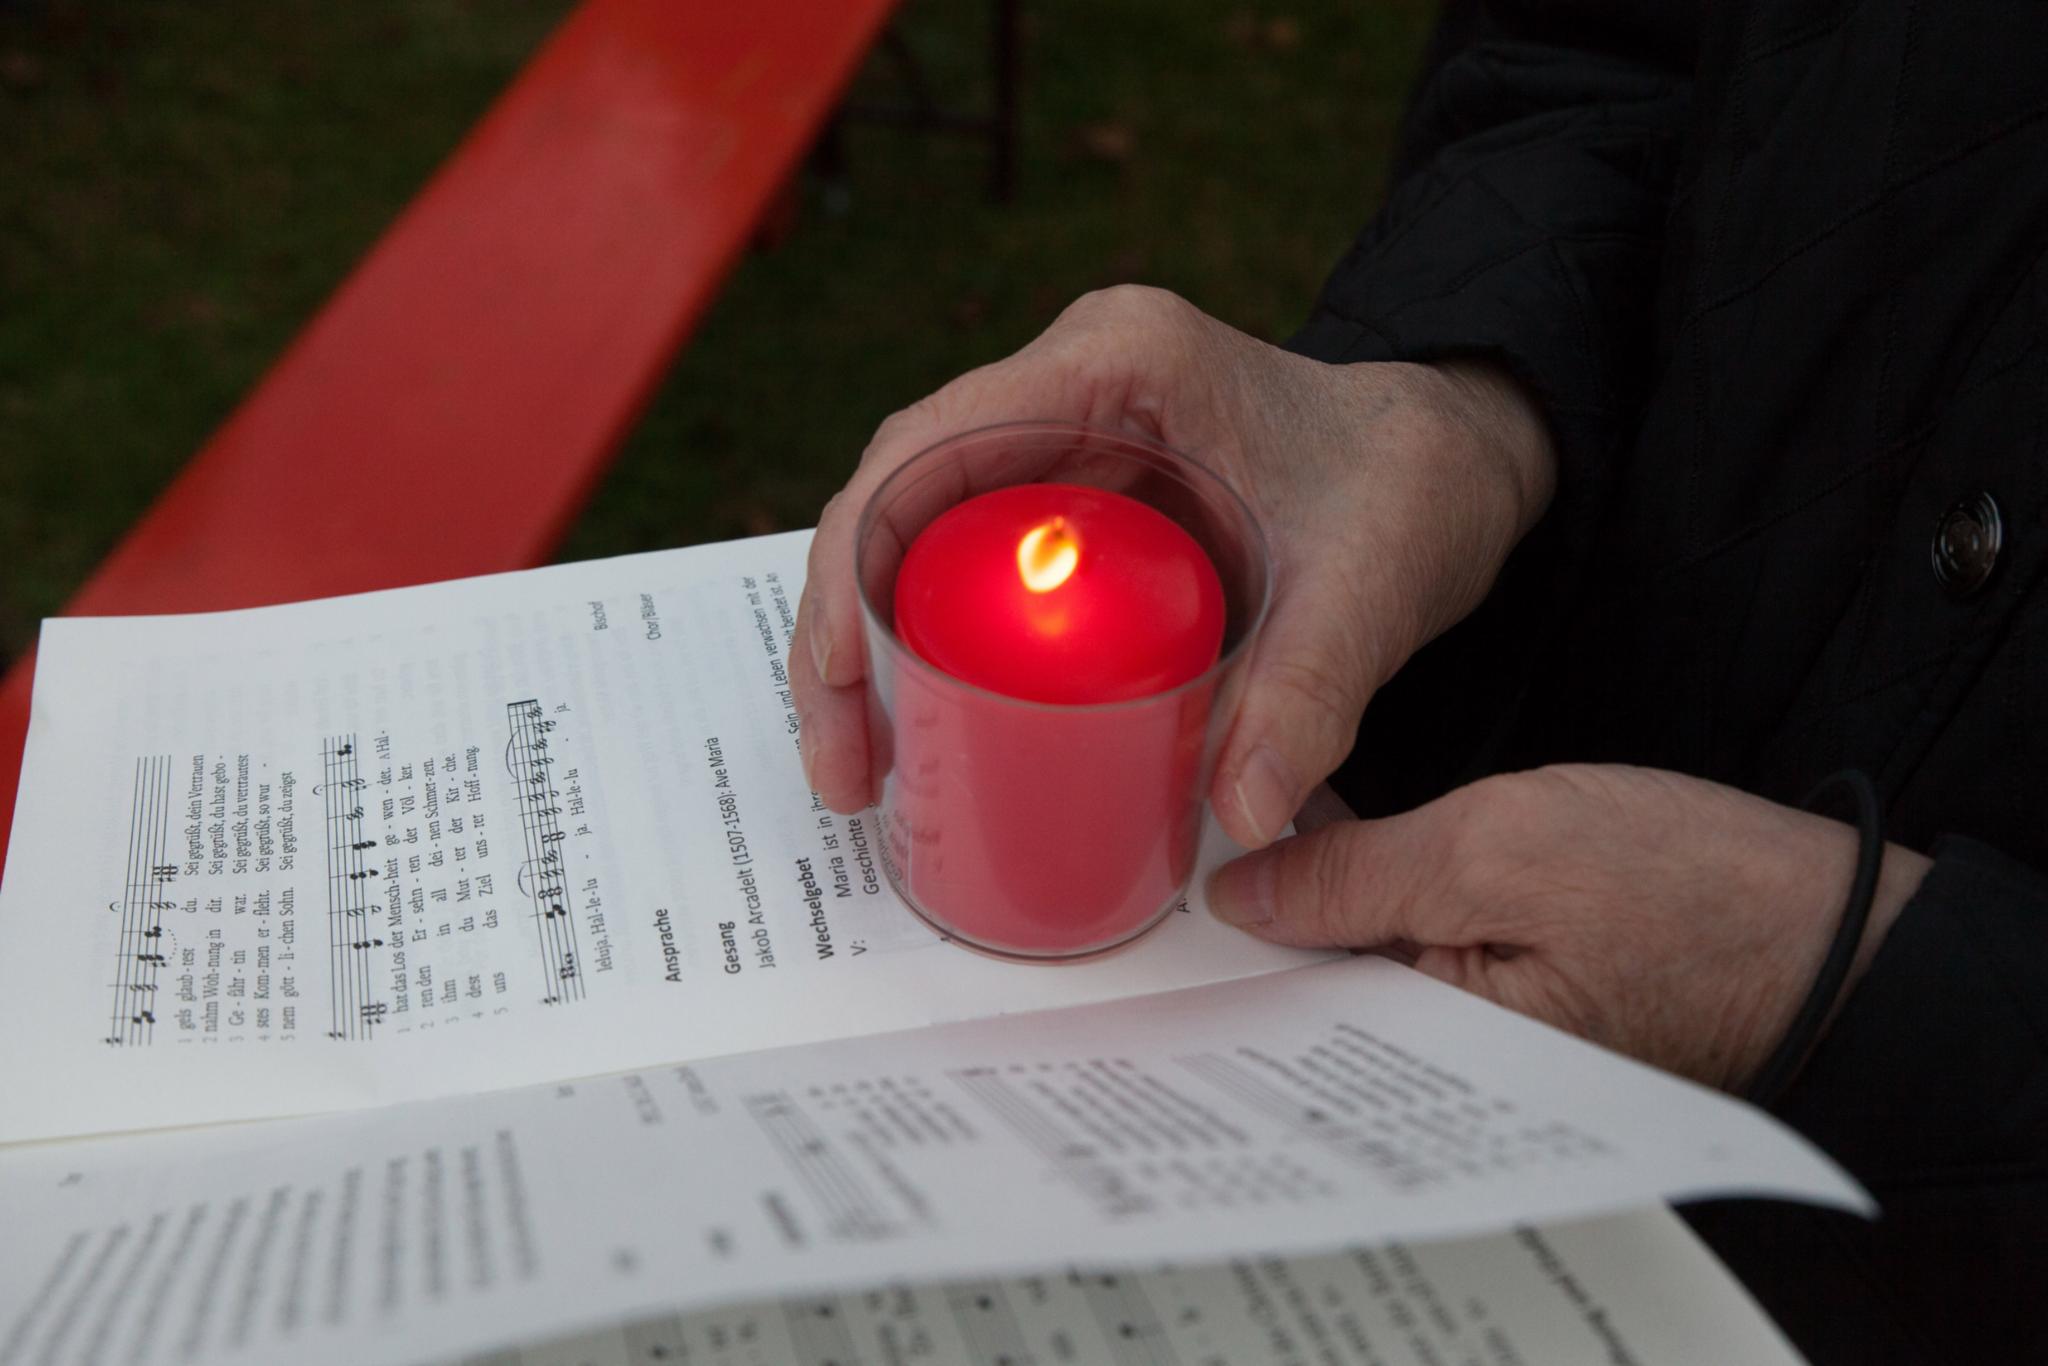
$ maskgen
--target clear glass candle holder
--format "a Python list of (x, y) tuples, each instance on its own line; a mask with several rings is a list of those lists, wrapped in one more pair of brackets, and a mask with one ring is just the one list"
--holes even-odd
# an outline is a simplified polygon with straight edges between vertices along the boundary
[[(952, 436), (912, 458), (886, 480), (863, 511), (854, 547), (868, 650), (868, 712), (884, 868), (894, 888), (917, 914), (950, 938), (1000, 955), (1043, 960), (1098, 954), (1139, 936), (1178, 905), (1194, 867), (1213, 762), (1270, 598), (1271, 564), (1263, 534), (1243, 500), (1217, 475), (1159, 443), (1134, 435), (1062, 423), (1003, 424)], [(1119, 492), (1163, 513), (1191, 535), (1215, 568), (1223, 588), (1225, 627), (1218, 660), (1178, 688), (1130, 700), (1074, 705), (1027, 701), (985, 690), (939, 670), (900, 641), (894, 621), (896, 579), (907, 550), (930, 522), (968, 497), (1025, 482), (1086, 485)]]

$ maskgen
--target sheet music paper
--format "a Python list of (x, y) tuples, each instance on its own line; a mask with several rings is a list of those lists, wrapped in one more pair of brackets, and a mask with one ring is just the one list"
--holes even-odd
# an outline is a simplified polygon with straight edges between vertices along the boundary
[(0, 904), (0, 926), (21, 950), (0, 956), (0, 992), (13, 1027), (0, 1034), (0, 1141), (316, 1112), (482, 1090), (821, 1038), (1187, 986), (1309, 962), (1215, 923), (1198, 903), (1126, 950), (1086, 964), (1021, 968), (946, 945), (903, 908), (882, 877), (870, 818), (834, 816), (803, 782), (786, 665), (809, 532), (772, 537), (246, 612), (174, 617), (54, 620), (44, 625), (23, 779)]
[(270, 1123), (18, 1147), (0, 1155), (0, 1363), (255, 1361), (376, 1365), (497, 1348), (653, 1312), (898, 1279), (989, 1278), (1086, 1257), (1097, 1268), (1220, 1256), (1282, 1255), (1499, 1229), (1714, 1193), (1803, 1198), (1869, 1212), (1869, 1200), (1824, 1157), (1759, 1111), (1573, 1040), (1384, 960), (1359, 958), (1161, 995), (714, 1059), (691, 1066), (452, 1100)]
[(1063, 1361), (1122, 1366), (1439, 1366), (1449, 1363), (1654, 1363), (1658, 1366), (1798, 1366), (1800, 1358), (1746, 1293), (1668, 1208), (1649, 1209), (1471, 1238), (1353, 1248), (1341, 1253), (1115, 1271), (1069, 1268), (1037, 1275), (911, 1284), (648, 1315), (599, 1330), (468, 1358), (460, 1366), (643, 1366), (670, 1361), (702, 1366), (1052, 1366)]

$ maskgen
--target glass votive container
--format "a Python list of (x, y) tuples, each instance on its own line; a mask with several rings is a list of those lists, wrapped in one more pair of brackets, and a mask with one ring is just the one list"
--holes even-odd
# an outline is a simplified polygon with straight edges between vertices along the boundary
[[(1270, 597), (1271, 564), (1264, 536), (1244, 502), (1216, 473), (1145, 437), (1062, 422), (1000, 424), (951, 437), (913, 457), (885, 480), (862, 513), (854, 548), (868, 654), (868, 724), (885, 874), (906, 904), (943, 935), (980, 949), (1022, 959), (1067, 959), (1106, 951), (1143, 933), (1178, 905), (1196, 863), (1207, 783)], [(930, 522), (963, 501), (999, 488), (1036, 482), (1108, 489), (1154, 508), (1187, 532), (1206, 555), (1222, 586), (1225, 629), (1214, 664), (1179, 686), (1147, 696), (1099, 703), (1046, 703), (991, 692), (945, 673), (904, 644), (894, 623), (896, 581), (907, 551)]]

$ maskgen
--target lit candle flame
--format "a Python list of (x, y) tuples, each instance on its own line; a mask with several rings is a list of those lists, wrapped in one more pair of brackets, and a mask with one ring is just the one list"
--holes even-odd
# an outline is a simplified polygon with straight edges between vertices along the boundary
[(1078, 563), (1079, 541), (1063, 517), (1056, 516), (1026, 532), (1018, 544), (1017, 559), (1020, 576), (1027, 589), (1035, 593), (1046, 593), (1058, 588), (1072, 575)]

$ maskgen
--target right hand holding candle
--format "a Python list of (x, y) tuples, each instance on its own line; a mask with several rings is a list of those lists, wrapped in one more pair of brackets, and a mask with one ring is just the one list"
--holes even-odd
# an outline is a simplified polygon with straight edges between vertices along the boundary
[(1369, 697), (1415, 650), (1468, 613), (1483, 597), (1510, 550), (1549, 505), (1555, 465), (1547, 430), (1531, 402), (1505, 374), (1483, 363), (1330, 365), (1288, 353), (1227, 326), (1166, 291), (1127, 286), (1084, 296), (1015, 356), (970, 372), (883, 422), (846, 487), (827, 505), (812, 546), (791, 668), (809, 781), (833, 810), (855, 812), (875, 798), (862, 689), (867, 666), (851, 557), (859, 512), (884, 478), (912, 455), (948, 435), (1012, 419), (1067, 420), (1142, 433), (1184, 453), (1231, 481), (1267, 529), (1276, 569), (1272, 608), (1218, 763), (1210, 800), (1227, 833), (1254, 849), (1273, 841), (1308, 793), (1345, 758)]

